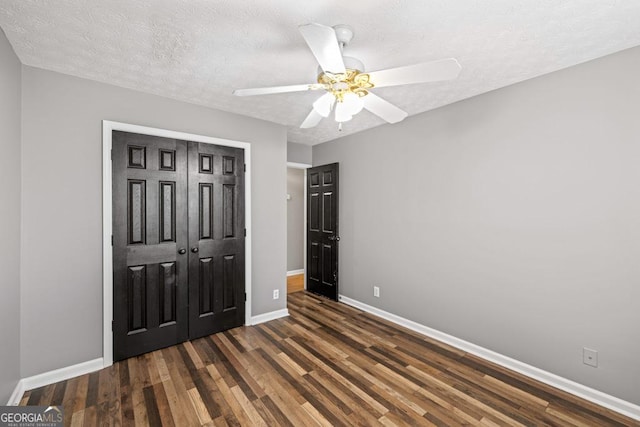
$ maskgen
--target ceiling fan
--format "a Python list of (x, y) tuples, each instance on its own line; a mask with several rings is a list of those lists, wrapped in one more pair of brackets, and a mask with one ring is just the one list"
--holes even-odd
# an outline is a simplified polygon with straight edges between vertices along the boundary
[(234, 90), (233, 94), (237, 96), (248, 96), (294, 92), (323, 90), (327, 92), (316, 100), (311, 111), (299, 128), (312, 128), (333, 112), (340, 131), (343, 123), (350, 120), (364, 108), (390, 123), (396, 123), (409, 116), (406, 112), (371, 92), (374, 88), (429, 82), (443, 81), (456, 78), (462, 68), (456, 59), (452, 58), (413, 65), (370, 72), (366, 72), (363, 63), (355, 58), (343, 55), (343, 49), (353, 38), (354, 32), (348, 25), (337, 25), (333, 27), (313, 23), (299, 26), (300, 31), (319, 64), (317, 83)]

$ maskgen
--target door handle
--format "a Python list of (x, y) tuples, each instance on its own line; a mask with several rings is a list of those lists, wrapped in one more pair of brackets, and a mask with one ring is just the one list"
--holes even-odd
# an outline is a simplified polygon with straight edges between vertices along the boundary
[(192, 247), (191, 250), (192, 253), (197, 253), (199, 251), (198, 247)]
[(184, 248), (180, 248), (178, 251), (179, 254), (182, 255), (186, 253), (186, 249)]
[(340, 241), (340, 238), (341, 237), (332, 235), (327, 238), (331, 241)]

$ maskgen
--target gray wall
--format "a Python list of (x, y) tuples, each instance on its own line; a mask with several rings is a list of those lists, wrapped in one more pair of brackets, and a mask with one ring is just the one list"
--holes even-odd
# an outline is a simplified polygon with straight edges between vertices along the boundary
[(286, 258), (286, 132), (284, 127), (258, 120), (25, 66), (23, 70), (23, 215), (22, 258), (22, 376), (27, 376), (89, 360), (102, 356), (102, 202), (101, 198), (102, 150), (101, 123), (103, 119), (237, 140), (252, 143), (253, 316), (286, 307), (285, 299), (271, 299), (273, 289), (285, 290)]
[[(340, 162), (341, 203), (340, 293), (640, 405), (640, 332), (640, 119), (640, 47), (613, 55), (409, 118), (395, 126), (383, 126), (333, 142), (313, 146), (313, 164)], [(599, 368), (591, 368), (582, 363), (583, 346), (599, 350)], [(372, 286), (381, 286), (381, 298), (373, 298)]]
[(287, 162), (306, 164), (312, 164), (312, 147), (303, 144), (288, 142), (287, 145)]
[(0, 284), (0, 405), (4, 405), (8, 400), (20, 377), (20, 211), (20, 158), (21, 64), (1, 29), (0, 32), (0, 152), (0, 181), (2, 185), (2, 200), (0, 204)]
[(304, 233), (304, 178), (305, 170), (292, 168), (287, 168), (287, 193), (292, 197), (287, 202), (287, 271), (299, 270), (304, 268), (303, 255)]

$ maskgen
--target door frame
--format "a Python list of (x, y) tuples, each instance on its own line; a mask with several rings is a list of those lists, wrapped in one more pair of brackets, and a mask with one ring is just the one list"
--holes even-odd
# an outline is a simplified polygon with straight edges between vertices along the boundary
[(304, 288), (306, 290), (307, 259), (307, 236), (306, 232), (307, 216), (307, 175), (306, 170), (314, 166), (310, 165), (312, 164), (289, 162), (287, 162), (287, 168), (300, 169), (304, 170), (303, 179), (303, 213), (304, 217), (302, 226), (303, 238), (303, 272), (305, 279), (303, 282)]
[(121, 131), (204, 143), (243, 149), (246, 167), (245, 178), (245, 225), (246, 229), (245, 246), (245, 290), (246, 294), (245, 309), (245, 325), (250, 325), (252, 317), (251, 310), (251, 267), (252, 263), (251, 252), (251, 144), (246, 142), (219, 138), (149, 127), (112, 121), (102, 120), (102, 127), (102, 176), (103, 250), (103, 366), (107, 367), (113, 365), (113, 334), (112, 330), (113, 312), (113, 258), (111, 238), (113, 232), (112, 215), (112, 164), (111, 155), (113, 131)]

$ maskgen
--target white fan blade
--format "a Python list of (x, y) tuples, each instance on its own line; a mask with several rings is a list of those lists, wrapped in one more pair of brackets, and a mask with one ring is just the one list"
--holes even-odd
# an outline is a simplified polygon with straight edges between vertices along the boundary
[(364, 97), (364, 108), (388, 122), (391, 123), (396, 123), (401, 121), (409, 115), (406, 112), (385, 100), (370, 92)]
[(337, 74), (345, 73), (345, 67), (340, 47), (334, 29), (330, 27), (318, 24), (313, 23), (299, 26), (300, 31), (322, 69), (326, 72)]
[(324, 89), (325, 85), (317, 83), (319, 84), (306, 84), (283, 86), (279, 86), (260, 88), (239, 89), (233, 91), (233, 94), (237, 96), (251, 96), (256, 95), (275, 94), (282, 93), (303, 91)]
[(306, 118), (300, 126), (300, 128), (310, 128), (314, 127), (319, 124), (319, 123), (323, 118), (324, 117), (314, 110), (313, 108)]
[(440, 81), (453, 79), (457, 77), (462, 67), (455, 58), (451, 58), (431, 62), (402, 67), (376, 71), (368, 73), (370, 77), (370, 81), (374, 84), (374, 87), (381, 87), (430, 82)]

